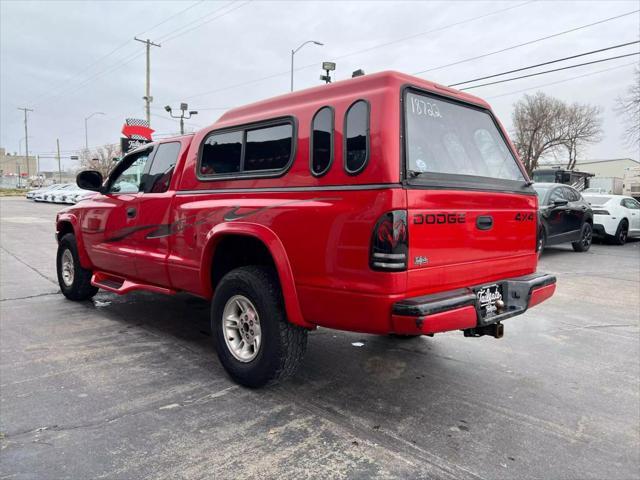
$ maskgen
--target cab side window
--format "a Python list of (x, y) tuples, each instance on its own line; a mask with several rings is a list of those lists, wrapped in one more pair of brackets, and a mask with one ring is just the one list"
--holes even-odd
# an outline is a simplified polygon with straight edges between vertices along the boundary
[(159, 145), (154, 157), (148, 173), (143, 176), (143, 191), (149, 193), (161, 193), (167, 191), (175, 165), (182, 145), (178, 142), (172, 142), (170, 143), (164, 143)]
[(365, 167), (368, 161), (370, 153), (369, 150), (370, 145), (369, 132), (370, 110), (369, 103), (363, 100), (358, 100), (351, 105), (348, 109), (345, 116), (344, 135), (344, 167), (347, 173), (354, 175), (360, 173)]
[(149, 157), (150, 151), (145, 151), (128, 158), (123, 159), (122, 166), (116, 167), (115, 174), (110, 182), (109, 193), (137, 193), (142, 190), (142, 185), (143, 173)]
[(640, 209), (640, 205), (637, 201), (630, 199), (623, 199), (621, 203), (623, 204), (621, 205), (627, 208), (636, 210)]
[(322, 176), (328, 171), (333, 160), (334, 113), (332, 107), (323, 107), (317, 111), (312, 120), (311, 132), (310, 159), (310, 163), (311, 171), (314, 176)]

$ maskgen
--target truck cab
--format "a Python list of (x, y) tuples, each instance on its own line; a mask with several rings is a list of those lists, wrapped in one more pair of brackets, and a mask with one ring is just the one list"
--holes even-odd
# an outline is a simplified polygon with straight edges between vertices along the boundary
[(58, 273), (62, 294), (75, 301), (91, 297), (100, 288), (119, 294), (138, 289), (167, 294), (184, 291), (212, 301), (211, 322), (219, 358), (233, 379), (247, 386), (258, 387), (293, 374), (304, 352), (308, 330), (321, 327), (383, 335), (392, 334), (408, 337), (461, 329), (467, 336), (503, 336), (503, 322), (552, 296), (556, 278), (537, 272), (537, 197), (506, 133), (485, 102), (477, 97), (397, 72), (381, 72), (281, 96), (228, 111), (214, 124), (192, 135), (154, 142), (126, 155), (106, 180), (97, 172), (80, 172), (78, 185), (99, 194), (61, 212), (57, 217)]

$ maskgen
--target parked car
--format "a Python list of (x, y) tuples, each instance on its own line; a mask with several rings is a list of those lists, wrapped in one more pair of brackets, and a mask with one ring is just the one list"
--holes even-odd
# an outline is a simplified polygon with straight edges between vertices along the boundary
[(79, 202), (80, 201), (86, 200), (92, 198), (96, 195), (97, 195), (97, 192), (95, 192), (84, 190), (80, 190), (73, 195), (69, 197), (68, 198), (68, 203), (74, 204)]
[(95, 194), (95, 192), (91, 192), (87, 190), (81, 189), (75, 185), (68, 189), (61, 189), (57, 195), (55, 195), (55, 201), (58, 203), (75, 204), (80, 197), (87, 194)]
[(539, 213), (540, 227), (538, 239), (540, 252), (546, 246), (570, 242), (575, 252), (584, 252), (589, 250), (592, 242), (594, 221), (592, 209), (577, 190), (567, 185), (552, 183), (535, 183), (533, 186), (539, 197)]
[(503, 336), (503, 321), (521, 313), (554, 295), (556, 278), (537, 271), (537, 197), (506, 135), (487, 103), (476, 97), (414, 77), (392, 72), (383, 72), (296, 92), (229, 111), (211, 126), (193, 135), (155, 141), (126, 155), (104, 181), (98, 171), (83, 171), (76, 177), (79, 187), (99, 192), (95, 197), (62, 210), (57, 216), (57, 274), (62, 293), (70, 300), (87, 300), (101, 288), (121, 295), (137, 289), (166, 294), (187, 292), (212, 301), (211, 324), (220, 362), (237, 382), (254, 388), (293, 374), (305, 351), (308, 331), (319, 326), (373, 334), (415, 336), (460, 329), (468, 336)]
[(589, 194), (585, 194), (584, 199), (590, 204), (594, 214), (594, 234), (599, 237), (604, 238), (618, 245), (622, 245), (626, 243), (628, 237), (635, 237), (640, 236), (640, 203), (632, 197), (619, 195)]
[(64, 200), (66, 197), (66, 195), (78, 189), (78, 186), (75, 184), (65, 184), (60, 188), (50, 192), (46, 192), (44, 196), (45, 201), (53, 203), (65, 203)]
[(52, 185), (27, 192), (26, 198), (35, 200), (36, 201), (44, 201), (44, 195), (47, 193), (52, 192), (64, 186), (64, 184), (52, 184)]

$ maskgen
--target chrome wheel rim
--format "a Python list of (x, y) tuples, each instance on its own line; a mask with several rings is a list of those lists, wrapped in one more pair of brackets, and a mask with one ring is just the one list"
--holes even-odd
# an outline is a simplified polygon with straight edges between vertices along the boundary
[(252, 302), (246, 297), (242, 295), (234, 295), (227, 302), (223, 310), (222, 327), (226, 345), (231, 354), (239, 361), (244, 363), (252, 361), (256, 357), (259, 352), (261, 344), (261, 330), (259, 317), (256, 309)]
[(66, 287), (70, 287), (73, 285), (74, 277), (74, 261), (73, 256), (70, 250), (66, 249), (62, 254), (61, 265), (61, 273), (63, 281)]

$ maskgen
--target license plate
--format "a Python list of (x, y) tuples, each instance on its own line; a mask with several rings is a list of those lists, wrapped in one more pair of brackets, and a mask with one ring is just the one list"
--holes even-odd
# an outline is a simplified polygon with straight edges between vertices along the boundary
[(476, 293), (480, 315), (482, 319), (488, 319), (498, 314), (500, 308), (503, 304), (502, 291), (501, 285), (496, 284), (492, 285), (479, 288)]

